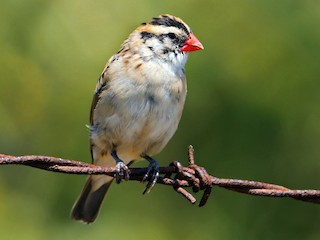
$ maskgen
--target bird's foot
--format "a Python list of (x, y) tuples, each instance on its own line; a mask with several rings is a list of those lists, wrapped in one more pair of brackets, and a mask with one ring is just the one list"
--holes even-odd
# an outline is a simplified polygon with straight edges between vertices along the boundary
[(127, 180), (129, 180), (129, 169), (127, 165), (119, 158), (115, 150), (111, 152), (111, 156), (113, 157), (116, 162), (116, 172), (114, 178), (116, 179), (116, 183), (121, 183), (122, 179)]
[(146, 174), (144, 176), (142, 180), (142, 182), (143, 182), (148, 179), (148, 182), (144, 191), (143, 190), (143, 194), (148, 193), (150, 192), (156, 183), (159, 175), (159, 167), (157, 161), (149, 157), (145, 157), (149, 162), (149, 163)]
[(117, 161), (116, 168), (116, 172), (114, 178), (115, 176), (116, 182), (117, 184), (121, 183), (122, 179), (127, 180), (129, 180), (129, 169), (125, 163), (121, 161), (119, 161), (118, 163)]

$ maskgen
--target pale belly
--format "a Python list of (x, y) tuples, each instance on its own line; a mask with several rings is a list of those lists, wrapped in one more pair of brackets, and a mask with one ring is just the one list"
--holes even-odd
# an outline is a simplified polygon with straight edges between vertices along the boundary
[(181, 116), (185, 98), (185, 92), (180, 96), (172, 96), (171, 93), (166, 92), (154, 94), (149, 96), (136, 94), (131, 97), (124, 99), (116, 99), (106, 96), (97, 107), (95, 114), (95, 124), (92, 129), (91, 134), (92, 143), (101, 151), (107, 153), (115, 149), (119, 157), (126, 163), (132, 160), (139, 160), (143, 154), (151, 156), (158, 153), (164, 148), (175, 132), (178, 126)]

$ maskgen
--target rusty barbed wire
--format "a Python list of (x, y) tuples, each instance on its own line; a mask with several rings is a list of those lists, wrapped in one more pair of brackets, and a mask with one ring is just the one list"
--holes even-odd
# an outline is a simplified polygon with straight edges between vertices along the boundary
[[(203, 195), (198, 206), (204, 206), (209, 198), (213, 187), (220, 187), (237, 192), (256, 196), (275, 197), (287, 197), (308, 202), (320, 203), (320, 190), (294, 190), (278, 185), (255, 181), (221, 178), (215, 177), (208, 174), (205, 168), (196, 165), (194, 158), (194, 150), (192, 146), (189, 146), (188, 156), (189, 158), (189, 164), (185, 167), (179, 162), (175, 161), (168, 166), (159, 168), (161, 176), (160, 175), (156, 183), (165, 185), (172, 186), (174, 190), (183, 196), (194, 205), (196, 198), (184, 188), (192, 188), (193, 193), (203, 191)], [(68, 174), (94, 175), (103, 174), (114, 176), (116, 172), (115, 168), (105, 168), (95, 165), (83, 162), (53, 157), (33, 155), (25, 156), (15, 156), (0, 154), (0, 165), (23, 165), (50, 171)], [(130, 180), (142, 181), (147, 168), (130, 168)]]

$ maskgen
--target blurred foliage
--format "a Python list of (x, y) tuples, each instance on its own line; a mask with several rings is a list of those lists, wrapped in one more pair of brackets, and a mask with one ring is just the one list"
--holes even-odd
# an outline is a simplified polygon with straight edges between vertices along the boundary
[[(206, 167), (210, 173), (222, 177), (251, 179), (282, 184), (295, 188), (319, 188), (320, 152), (320, 44), (320, 2), (315, 0), (285, 0), (280, 2), (274, 0), (180, 1), (142, 1), (78, 1), (2, 0), (0, 6), (0, 152), (10, 154), (44, 154), (90, 162), (88, 146), (88, 133), (86, 127), (93, 90), (97, 79), (108, 58), (119, 49), (121, 43), (138, 24), (162, 13), (170, 13), (180, 17), (188, 23), (205, 47), (205, 51), (191, 54), (187, 65), (188, 85), (188, 97), (183, 117), (178, 131), (168, 146), (157, 158), (164, 166), (173, 160), (186, 161), (187, 145), (194, 144), (198, 163)], [(286, 199), (257, 198), (216, 189), (207, 206), (201, 209), (190, 204), (168, 188), (158, 186), (148, 195), (142, 196), (143, 185), (131, 182), (113, 186), (97, 221), (89, 227), (68, 219), (69, 211), (85, 180), (84, 176), (61, 175), (23, 167), (7, 166), (0, 168), (0, 219), (2, 239), (214, 239), (301, 239), (314, 240), (320, 238), (320, 206)]]

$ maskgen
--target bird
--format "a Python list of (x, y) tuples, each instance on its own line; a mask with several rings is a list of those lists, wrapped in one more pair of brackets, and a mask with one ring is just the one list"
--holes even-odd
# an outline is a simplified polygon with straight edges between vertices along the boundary
[(104, 198), (113, 180), (119, 183), (124, 179), (129, 180), (129, 166), (136, 160), (146, 159), (149, 163), (143, 182), (148, 180), (144, 193), (149, 192), (155, 184), (159, 175), (159, 167), (157, 161), (151, 157), (162, 151), (176, 131), (183, 111), (187, 91), (185, 70), (185, 66), (189, 53), (195, 51), (203, 49), (203, 46), (193, 33), (188, 25), (180, 18), (167, 14), (162, 15), (152, 18), (149, 22), (145, 22), (135, 29), (123, 43), (121, 49), (109, 59), (99, 78), (95, 89), (90, 112), (90, 147), (93, 164), (105, 167), (115, 167), (116, 173), (114, 177), (103, 175), (90, 175), (84, 188), (71, 210), (71, 218), (86, 223), (92, 223), (96, 218)]

